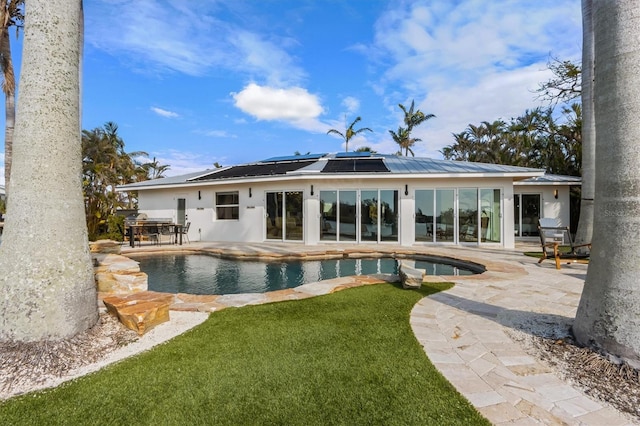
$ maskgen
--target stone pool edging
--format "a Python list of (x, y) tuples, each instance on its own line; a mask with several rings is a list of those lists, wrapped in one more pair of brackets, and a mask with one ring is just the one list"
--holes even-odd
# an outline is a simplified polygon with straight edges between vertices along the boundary
[[(122, 255), (135, 260), (136, 256), (159, 255), (170, 253), (193, 254), (204, 254), (229, 259), (255, 260), (259, 261), (280, 260), (314, 260), (356, 258), (383, 258), (392, 257), (400, 259), (407, 258), (433, 257), (442, 258), (458, 263), (465, 262), (478, 266), (484, 266), (486, 272), (469, 276), (456, 276), (426, 275), (424, 282), (451, 282), (470, 279), (509, 279), (516, 275), (526, 275), (524, 268), (500, 261), (491, 261), (471, 255), (462, 250), (453, 257), (450, 249), (438, 250), (438, 248), (399, 248), (395, 246), (369, 248), (361, 247), (325, 247), (282, 246), (274, 244), (234, 246), (235, 247), (215, 246), (208, 244), (200, 244), (189, 248), (177, 246), (149, 247), (142, 250), (123, 250)], [(185, 311), (214, 312), (227, 308), (295, 300), (328, 294), (349, 288), (386, 282), (399, 282), (399, 276), (388, 274), (341, 277), (302, 285), (294, 288), (262, 293), (249, 293), (222, 295), (197, 295), (181, 293), (174, 294), (174, 301), (169, 308), (173, 311)]]

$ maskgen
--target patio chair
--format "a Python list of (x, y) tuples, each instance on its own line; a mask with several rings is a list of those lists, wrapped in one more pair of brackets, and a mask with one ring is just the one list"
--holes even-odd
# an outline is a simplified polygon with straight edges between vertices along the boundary
[(187, 243), (190, 243), (189, 236), (188, 238), (188, 233), (190, 226), (191, 222), (187, 222), (185, 226), (180, 230), (181, 235), (182, 233), (182, 238), (186, 239)]
[[(547, 227), (538, 225), (542, 251), (542, 256), (538, 262), (541, 263), (546, 259), (555, 259), (556, 269), (561, 269), (561, 263), (570, 263), (588, 259), (590, 255), (591, 243), (579, 244), (575, 244), (568, 227)], [(587, 247), (588, 251), (582, 251), (577, 249)]]
[(146, 237), (148, 241), (154, 244), (159, 244), (159, 233), (158, 226), (150, 225), (152, 226), (143, 226), (141, 229), (141, 235), (139, 241), (139, 246), (141, 245), (142, 239)]
[(164, 236), (168, 236), (169, 238), (170, 244), (174, 244), (174, 238), (175, 234), (174, 225), (166, 224), (164, 224), (160, 226), (160, 233), (159, 238), (160, 246), (162, 243), (162, 237)]

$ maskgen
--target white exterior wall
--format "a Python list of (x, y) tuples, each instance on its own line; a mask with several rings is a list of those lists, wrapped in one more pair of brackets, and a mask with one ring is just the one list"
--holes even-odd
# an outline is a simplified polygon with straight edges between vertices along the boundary
[[(311, 245), (320, 243), (320, 191), (381, 189), (397, 190), (399, 198), (398, 204), (399, 214), (398, 225), (399, 245), (410, 246), (414, 244), (415, 236), (415, 190), (422, 189), (451, 188), (479, 188), (500, 189), (502, 196), (502, 247), (514, 248), (513, 215), (513, 186), (510, 179), (449, 178), (445, 179), (412, 179), (405, 177), (389, 176), (384, 178), (361, 179), (324, 179), (320, 178), (308, 179), (275, 179), (271, 181), (263, 180), (252, 182), (230, 182), (214, 185), (206, 183), (177, 188), (156, 188), (138, 191), (139, 211), (147, 214), (149, 218), (168, 218), (177, 221), (177, 198), (186, 198), (186, 216), (191, 225), (188, 239), (195, 241), (262, 242), (266, 240), (265, 225), (266, 218), (265, 203), (267, 191), (303, 191), (304, 234), (302, 243)], [(215, 216), (215, 192), (239, 191), (239, 220), (217, 220)], [(311, 185), (313, 185), (313, 195), (311, 195)], [(404, 194), (407, 185), (408, 195)]]
[[(566, 185), (514, 185), (514, 194), (540, 194), (541, 198), (541, 213), (540, 217), (551, 218), (556, 218), (560, 221), (560, 226), (570, 226), (570, 186)], [(558, 199), (555, 198), (555, 191), (558, 190)], [(513, 224), (513, 217), (511, 221)]]

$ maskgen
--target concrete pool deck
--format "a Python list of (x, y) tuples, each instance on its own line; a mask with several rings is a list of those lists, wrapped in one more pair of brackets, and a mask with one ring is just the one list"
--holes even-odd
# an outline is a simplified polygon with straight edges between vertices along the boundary
[[(423, 246), (407, 247), (388, 245), (321, 245), (312, 247), (290, 243), (193, 243), (185, 246), (144, 246), (140, 248), (123, 248), (122, 255), (172, 251), (187, 252), (207, 252), (251, 259), (298, 258), (313, 259), (329, 255), (341, 258), (345, 256), (358, 257), (375, 254), (398, 255), (427, 254), (454, 258), (484, 264), (488, 272), (473, 276), (433, 276), (426, 280), (450, 281), (456, 284), (452, 289), (421, 299), (411, 311), (410, 323), (415, 335), (433, 364), (478, 410), (495, 425), (565, 424), (572, 425), (638, 425), (637, 420), (587, 396), (580, 390), (555, 374), (551, 368), (527, 354), (521, 344), (513, 340), (509, 331), (517, 330), (536, 334), (549, 318), (562, 323), (570, 322), (575, 315), (588, 265), (580, 264), (563, 265), (562, 270), (556, 270), (554, 262), (549, 261), (538, 264), (536, 258), (525, 256), (521, 252), (540, 250), (535, 244), (519, 244), (516, 250), (470, 247)], [(385, 276), (340, 278), (272, 293), (216, 296), (178, 295), (172, 310), (193, 311), (214, 311), (230, 306), (241, 306), (285, 300), (294, 300), (332, 292), (345, 288), (380, 282)]]

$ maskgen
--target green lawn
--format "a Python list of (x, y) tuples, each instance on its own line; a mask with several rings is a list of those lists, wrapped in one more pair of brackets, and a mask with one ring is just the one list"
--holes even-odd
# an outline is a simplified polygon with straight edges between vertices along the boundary
[(0, 425), (100, 424), (119, 425), (165, 424), (302, 425), (400, 425), (489, 424), (435, 369), (414, 337), (409, 324), (409, 312), (418, 300), (447, 286), (423, 286), (421, 290), (404, 290), (390, 283), (356, 288), (325, 296), (298, 301), (230, 309), (215, 313), (202, 325), (153, 350), (52, 390), (18, 397), (0, 404)]

